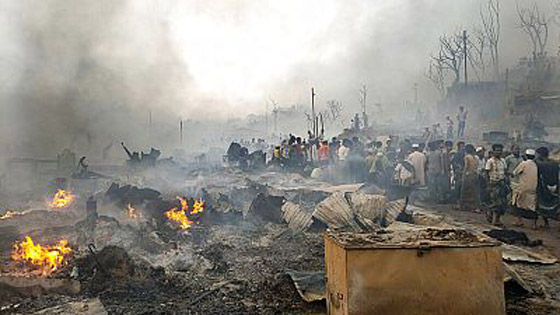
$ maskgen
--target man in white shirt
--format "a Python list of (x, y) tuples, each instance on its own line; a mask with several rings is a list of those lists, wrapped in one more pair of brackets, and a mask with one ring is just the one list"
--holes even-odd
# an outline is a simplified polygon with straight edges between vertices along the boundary
[(459, 138), (463, 138), (466, 124), (467, 114), (468, 116), (468, 111), (465, 110), (463, 106), (460, 106), (459, 108), (459, 112), (457, 115), (458, 124), (458, 128), (457, 137)]
[(413, 144), (412, 146), (413, 152), (409, 155), (407, 159), (414, 167), (415, 182), (420, 186), (425, 186), (426, 184), (425, 176), (427, 159), (425, 155), (421, 151), (420, 153), (420, 148), (418, 144)]
[(350, 151), (350, 149), (348, 145), (348, 140), (346, 139), (344, 139), (341, 146), (338, 149), (337, 156), (338, 154), (338, 160), (341, 161), (345, 161)]

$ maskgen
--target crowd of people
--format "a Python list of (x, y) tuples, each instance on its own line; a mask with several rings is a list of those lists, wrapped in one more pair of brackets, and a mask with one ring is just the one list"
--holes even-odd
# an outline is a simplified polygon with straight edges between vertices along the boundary
[(413, 145), (415, 151), (407, 158), (414, 167), (415, 175), (415, 185), (428, 188), (431, 201), (443, 203), (456, 203), (459, 210), (485, 212), (489, 222), (498, 226), (502, 225), (501, 216), (509, 209), (517, 218), (514, 225), (523, 225), (523, 218), (531, 219), (535, 229), (539, 215), (548, 226), (548, 218), (555, 217), (559, 202), (559, 173), (558, 164), (549, 158), (549, 150), (545, 147), (534, 149), (528, 148), (522, 153), (518, 145), (513, 145), (507, 152), (502, 144), (493, 144), (489, 150), (459, 141), (453, 150), (453, 143), (440, 140), (430, 142), (426, 149), (421, 149), (421, 145)]
[(557, 163), (549, 159), (549, 151), (545, 146), (535, 149), (527, 148), (522, 152), (517, 144), (505, 150), (503, 144), (495, 144), (487, 148), (459, 141), (434, 140), (427, 143), (413, 143), (406, 138), (395, 146), (391, 138), (381, 141), (364, 141), (357, 136), (341, 139), (334, 137), (329, 141), (315, 138), (310, 133), (307, 139), (291, 135), (272, 149), (269, 165), (276, 165), (292, 171), (307, 172), (313, 177), (340, 182), (369, 182), (389, 191), (405, 187), (412, 191), (426, 191), (430, 202), (446, 204), (455, 204), (457, 209), (466, 211), (485, 212), (490, 223), (502, 226), (501, 217), (509, 209), (517, 218), (515, 225), (523, 225), (523, 218), (531, 219), (535, 228), (538, 216), (543, 218), (546, 226), (550, 217), (554, 217), (559, 203), (559, 169)]
[[(466, 211), (485, 212), (489, 222), (498, 226), (502, 225), (501, 218), (507, 210), (516, 216), (515, 225), (523, 225), (523, 218), (530, 219), (535, 229), (539, 216), (547, 227), (549, 218), (555, 217), (560, 204), (559, 165), (549, 158), (549, 149), (545, 147), (520, 149), (517, 144), (505, 149), (503, 144), (498, 143), (485, 147), (467, 143), (463, 140), (468, 112), (461, 106), (456, 116), (457, 130), (453, 120), (447, 115), (447, 130), (443, 131), (440, 124), (434, 124), (432, 129), (427, 127), (423, 136), (413, 141), (396, 137), (366, 137), (360, 130), (359, 125), (350, 130), (352, 136), (327, 140), (321, 136), (317, 137), (309, 130), (306, 138), (289, 134), (278, 144), (270, 146), (266, 153), (266, 142), (260, 138), (243, 144), (258, 151), (249, 154), (248, 148), (238, 145), (247, 157), (244, 169), (253, 168), (275, 167), (285, 171), (298, 172), (316, 178), (338, 183), (369, 183), (395, 197), (414, 194), (434, 203), (454, 205), (456, 209)], [(233, 151), (231, 146), (227, 156), (236, 156)], [(256, 152), (263, 152), (258, 157), (250, 157)]]

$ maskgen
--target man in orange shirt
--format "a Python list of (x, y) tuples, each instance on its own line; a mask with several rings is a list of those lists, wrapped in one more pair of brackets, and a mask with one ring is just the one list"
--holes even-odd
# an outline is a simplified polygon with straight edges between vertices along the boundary
[(323, 140), (320, 145), (318, 151), (318, 157), (319, 163), (322, 167), (323, 166), (327, 165), (329, 162), (330, 154), (330, 150), (329, 145), (327, 140)]

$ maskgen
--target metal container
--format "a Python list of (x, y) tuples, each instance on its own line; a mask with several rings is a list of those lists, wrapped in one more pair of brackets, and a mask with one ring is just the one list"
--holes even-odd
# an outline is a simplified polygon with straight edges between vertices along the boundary
[(377, 314), (454, 315), (496, 315), (505, 314), (502, 260), (499, 244), (491, 239), (458, 229), (422, 228), (407, 228), (398, 230), (389, 230), (364, 234), (327, 231), (324, 236), (325, 244), (325, 260), (327, 280), (327, 302), (328, 314), (363, 314), (373, 315)]

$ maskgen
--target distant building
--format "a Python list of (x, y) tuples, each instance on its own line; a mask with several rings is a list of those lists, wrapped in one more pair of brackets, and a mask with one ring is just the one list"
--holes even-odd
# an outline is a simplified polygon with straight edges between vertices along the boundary
[(522, 128), (527, 116), (531, 113), (535, 119), (550, 127), (560, 127), (560, 122), (557, 118), (560, 113), (560, 60), (557, 56), (545, 57), (534, 59), (522, 58), (512, 69), (507, 69), (502, 75), (503, 80), (495, 81), (472, 81), (467, 84), (459, 83), (448, 88), (446, 97), (437, 104), (440, 115), (450, 115), (455, 116), (459, 106), (464, 105), (469, 111), (469, 120), (480, 125), (490, 124), (495, 128), (497, 123), (501, 123), (504, 131)]

